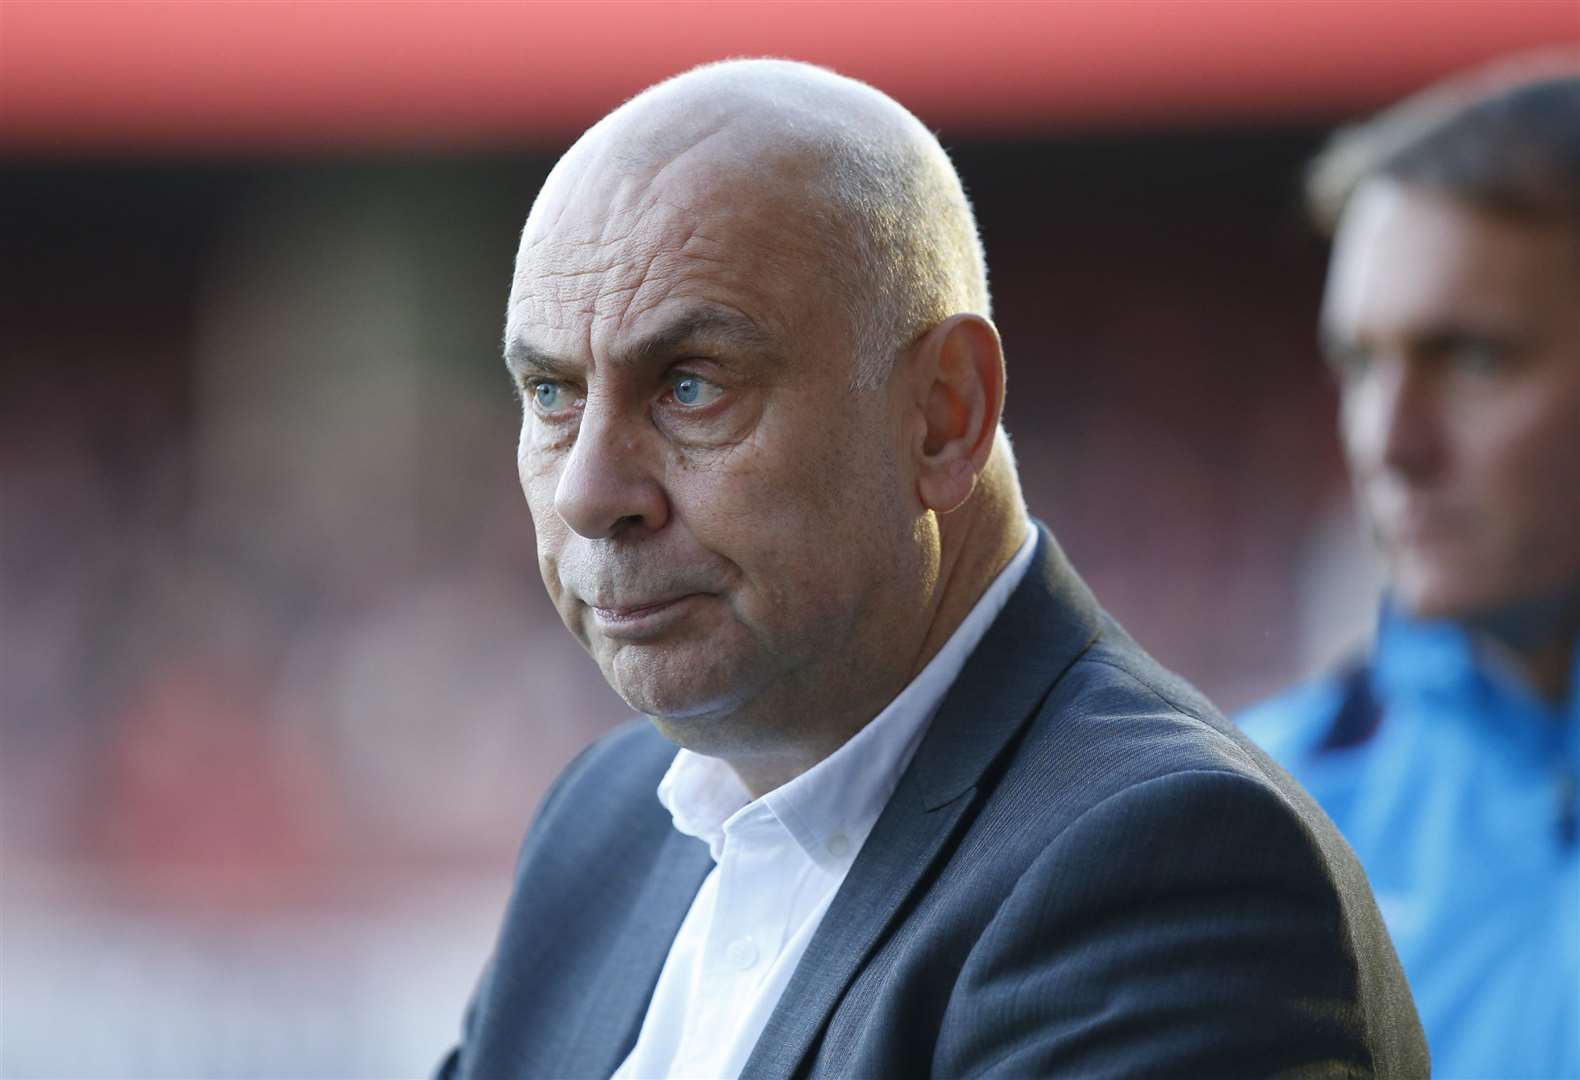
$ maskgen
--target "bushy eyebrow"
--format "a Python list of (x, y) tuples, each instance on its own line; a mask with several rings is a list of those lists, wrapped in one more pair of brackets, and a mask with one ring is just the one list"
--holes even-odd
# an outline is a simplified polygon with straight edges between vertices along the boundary
[(709, 307), (685, 313), (636, 342), (624, 355), (616, 358), (616, 362), (633, 365), (647, 364), (666, 359), (690, 346), (706, 343), (753, 355), (771, 354), (774, 350), (774, 342), (771, 336), (746, 316), (736, 312)]
[[(720, 345), (749, 356), (772, 357), (775, 351), (774, 338), (753, 321), (739, 313), (711, 306), (685, 312), (612, 356), (611, 362), (622, 367), (640, 367), (662, 361), (689, 347), (703, 344)], [(506, 341), (503, 352), (505, 364), (515, 373), (530, 371), (561, 379), (577, 371), (579, 366), (517, 337)]]
[(520, 339), (506, 341), (503, 352), (503, 358), (508, 369), (514, 374), (520, 375), (530, 373), (545, 375), (552, 378), (565, 378), (573, 372), (573, 365), (548, 352)]
[[(1427, 354), (1444, 352), (1466, 343), (1488, 343), (1516, 350), (1523, 344), (1521, 336), (1491, 322), (1484, 323), (1460, 316), (1435, 322), (1410, 330), (1406, 340), (1412, 350)], [(1328, 327), (1319, 327), (1318, 339), (1320, 351), (1329, 364), (1363, 354), (1367, 349), (1366, 341), (1342, 334)]]

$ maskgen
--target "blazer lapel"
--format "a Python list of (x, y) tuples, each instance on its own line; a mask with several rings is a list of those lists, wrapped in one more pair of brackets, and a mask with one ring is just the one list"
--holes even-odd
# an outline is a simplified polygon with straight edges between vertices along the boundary
[(971, 801), (965, 796), (929, 814), (923, 807), (914, 780), (908, 773), (901, 781), (884, 814), (879, 819), (797, 967), (741, 1073), (741, 1079), (793, 1076), (816, 1036), (826, 1024), (840, 995), (890, 920), (933, 861)]
[(669, 949), (702, 883), (714, 864), (705, 844), (673, 830), (665, 821), (668, 832), (649, 878), (634, 899), (631, 916), (620, 928), (617, 939), (605, 950), (598, 971), (586, 983), (585, 997), (572, 1014), (575, 1019), (565, 1039), (563, 1055), (555, 1062), (552, 1071), (565, 1076), (610, 1076), (632, 1050)]
[(742, 1079), (794, 1076), (846, 988), (968, 812), (979, 779), (1035, 711), (1056, 679), (1097, 636), (1102, 616), (1095, 600), (1069, 565), (1050, 534), (1039, 524), (1039, 547), (1026, 576), (981, 641), (944, 700), (916, 754), (830, 906), (742, 1071)]
[(1042, 702), (1053, 683), (1097, 639), (1103, 623), (1102, 609), (1045, 527), (1038, 523), (1039, 543), (1031, 567), (954, 682), (911, 765), (928, 809), (942, 806), (976, 784)]

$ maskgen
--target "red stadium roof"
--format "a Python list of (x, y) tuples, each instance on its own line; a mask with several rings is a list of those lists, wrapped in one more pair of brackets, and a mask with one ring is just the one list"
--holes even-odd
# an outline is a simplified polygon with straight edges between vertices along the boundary
[(1562, 42), (1580, 53), (1580, 3), (1570, 0), (1068, 0), (1047, 3), (935, 2), (496, 2), (409, 0), (404, 2), (0, 0), (0, 151), (15, 153), (258, 151), (558, 145), (636, 89), (701, 61), (735, 55), (784, 55), (820, 62), (877, 84), (953, 135), (1023, 135), (1078, 128), (1322, 119), (1374, 105), (1449, 70), (1505, 50)]

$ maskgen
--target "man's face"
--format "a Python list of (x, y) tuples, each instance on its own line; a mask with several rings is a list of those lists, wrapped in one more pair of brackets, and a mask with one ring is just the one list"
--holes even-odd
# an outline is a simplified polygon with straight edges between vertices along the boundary
[(1420, 617), (1460, 619), (1499, 615), (1580, 581), (1580, 307), (1580, 256), (1572, 230), (1499, 217), (1420, 188), (1375, 179), (1362, 186), (1346, 211), (1337, 234), (1323, 313), (1324, 342), (1341, 384), (1341, 432), (1359, 501), (1384, 555), (1395, 600)]
[(561, 184), (529, 222), (519, 254), (507, 321), (507, 359), (525, 400), (517, 466), (537, 530), (540, 571), (560, 615), (626, 701), (694, 750), (740, 750), (742, 741), (775, 737), (738, 718), (807, 710), (859, 683), (872, 649), (904, 647), (893, 628), (914, 615), (900, 598), (925, 592), (921, 510), (905, 462), (900, 400), (893, 388), (852, 393), (853, 335), (831, 283), (826, 249), (792, 195), (775, 195), (766, 181), (682, 160), (652, 174)]

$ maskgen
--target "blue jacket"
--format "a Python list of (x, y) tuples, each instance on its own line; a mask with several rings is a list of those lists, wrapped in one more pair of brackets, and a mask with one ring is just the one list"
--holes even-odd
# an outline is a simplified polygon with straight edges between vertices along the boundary
[[(1415, 995), (1438, 1078), (1580, 1078), (1580, 844), (1577, 840), (1576, 781), (1580, 774), (1580, 694), (1556, 708), (1478, 658), (1467, 635), (1453, 624), (1413, 622), (1385, 612), (1371, 660), (1294, 689), (1248, 710), (1238, 721), (1315, 796), (1353, 846), (1369, 876)], [(1577, 649), (1575, 685), (1580, 685), (1580, 653)]]

